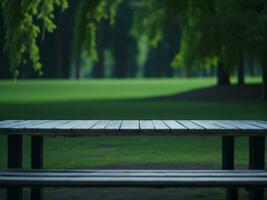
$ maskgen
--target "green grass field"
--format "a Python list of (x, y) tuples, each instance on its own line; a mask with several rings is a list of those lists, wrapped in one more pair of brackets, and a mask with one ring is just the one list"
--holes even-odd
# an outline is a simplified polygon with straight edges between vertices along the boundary
[[(43, 80), (21, 81), (0, 81), (0, 119), (5, 119), (9, 118), (16, 119), (106, 119), (200, 119), (267, 119), (267, 112), (263, 112), (267, 107), (265, 103), (216, 102), (190, 102), (142, 101), (144, 98), (175, 94), (200, 88), (212, 86), (216, 83), (215, 79), (207, 78), (205, 79), (178, 79), (124, 80), (84, 80), (80, 81), (70, 80), (53, 80), (49, 81)], [(259, 82), (260, 78), (249, 78), (247, 81), (252, 83)]]
[[(214, 85), (215, 79), (207, 78), (205, 79), (171, 79), (131, 80), (83, 80), (79, 81), (69, 80), (55, 80), (5, 81), (0, 81), (0, 119), (267, 119), (267, 104), (252, 102), (247, 103), (233, 102), (191, 102), (143, 101), (144, 98), (173, 94)], [(210, 137), (201, 138), (197, 137), (103, 137), (78, 138), (45, 138), (45, 167), (51, 168), (56, 167), (64, 167), (68, 168), (77, 167), (81, 168), (126, 163), (210, 163), (218, 166), (220, 162), (220, 138)], [(237, 140), (237, 164), (247, 164), (247, 149), (248, 143), (244, 137)], [(25, 144), (26, 166), (28, 165), (29, 155), (29, 139), (25, 138)], [(249, 78), (247, 82), (254, 83), (260, 82), (260, 78)], [(1, 148), (5, 151), (6, 142), (3, 136)], [(5, 157), (0, 157), (1, 163), (5, 163)]]

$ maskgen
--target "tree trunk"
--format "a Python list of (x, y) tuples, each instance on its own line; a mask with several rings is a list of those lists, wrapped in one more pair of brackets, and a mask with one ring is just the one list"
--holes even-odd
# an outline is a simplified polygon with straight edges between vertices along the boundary
[(230, 85), (230, 77), (229, 70), (225, 68), (224, 63), (222, 61), (218, 61), (217, 70), (217, 85), (219, 86), (223, 86)]
[(56, 48), (56, 52), (57, 56), (56, 54), (57, 59), (56, 63), (57, 69), (57, 76), (58, 78), (62, 78), (63, 76), (62, 72), (63, 64), (63, 43), (64, 37), (63, 39), (64, 35), (62, 33), (62, 24), (61, 24), (62, 22), (61, 17), (62, 19), (62, 15), (59, 16), (59, 21), (57, 30), (56, 34), (57, 34)]
[(262, 69), (262, 99), (265, 101), (267, 101), (267, 67), (265, 66), (263, 66)]
[[(116, 78), (127, 78), (128, 74), (127, 76), (127, 54), (124, 52), (127, 50), (122, 50), (127, 48), (120, 48), (115, 50), (114, 49), (114, 54), (113, 54), (115, 59), (114, 63), (113, 72), (113, 77)], [(121, 52), (121, 54), (118, 53)], [(115, 52), (116, 50), (116, 54)]]
[(93, 73), (92, 71), (92, 76), (95, 78), (103, 78), (104, 76), (104, 49), (98, 49), (98, 59), (97, 63), (94, 64)]
[(104, 32), (103, 34), (104, 28), (104, 21), (101, 21), (98, 27), (97, 34), (96, 43), (97, 41), (96, 48), (97, 48), (98, 60), (94, 65), (92, 73), (92, 76), (96, 78), (103, 78), (104, 76), (104, 38)]
[(77, 58), (76, 61), (75, 75), (75, 77), (77, 80), (80, 79), (80, 61), (81, 63), (80, 58)]
[(245, 84), (244, 77), (244, 61), (241, 57), (238, 68), (238, 85), (244, 85)]
[(246, 60), (248, 68), (248, 72), (250, 76), (255, 76), (255, 70), (254, 61), (251, 55), (249, 55)]

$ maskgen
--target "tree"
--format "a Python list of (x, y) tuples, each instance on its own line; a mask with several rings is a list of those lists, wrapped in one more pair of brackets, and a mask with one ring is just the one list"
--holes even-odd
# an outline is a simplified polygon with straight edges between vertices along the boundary
[(145, 66), (145, 74), (144, 72), (145, 77), (172, 77), (174, 74), (174, 69), (171, 65), (173, 59), (179, 50), (181, 37), (181, 31), (178, 24), (176, 23), (172, 23), (174, 24), (169, 24), (169, 26), (164, 28), (166, 29), (163, 32), (162, 38), (155, 47), (151, 47), (151, 44), (150, 46), (147, 59)]
[(237, 74), (238, 78), (238, 85), (243, 85), (245, 84), (244, 75), (245, 74), (244, 69), (244, 59), (242, 58), (240, 58), (240, 61), (238, 67), (237, 73), (238, 75)]
[(251, 1), (246, 0), (246, 4), (244, 6), (246, 10), (247, 16), (247, 31), (248, 47), (252, 56), (254, 57), (256, 62), (261, 66), (262, 70), (262, 77), (263, 81), (262, 88), (262, 97), (266, 102), (267, 98), (267, 59), (266, 55), (267, 49), (267, 39), (266, 34), (267, 28), (266, 23), (267, 25), (267, 2), (263, 0), (259, 0), (250, 2)]
[(103, 78), (104, 76), (104, 59), (105, 61), (104, 54), (105, 50), (108, 46), (108, 38), (110, 38), (110, 31), (109, 22), (106, 20), (101, 20), (101, 21), (97, 26), (97, 32), (96, 45), (96, 49), (98, 57), (98, 59), (94, 64), (92, 72), (92, 76), (98, 78)]
[(44, 36), (45, 32), (52, 32), (56, 28), (53, 22), (54, 15), (53, 14), (55, 7), (60, 7), (63, 11), (68, 5), (67, 0), (49, 0), (45, 1), (39, 0), (22, 1), (12, 0), (0, 0), (1, 8), (1, 12), (3, 16), (4, 20), (5, 31), (5, 49), (8, 53), (11, 70), (14, 77), (18, 76), (19, 72), (18, 68), (20, 64), (24, 63), (28, 60), (32, 61), (32, 65), (37, 72), (41, 72), (41, 66), (40, 60), (39, 49), (37, 43), (37, 38)]
[(228, 69), (226, 69), (226, 68), (223, 61), (219, 60), (217, 64), (217, 85), (220, 86), (225, 86), (230, 85), (230, 74)]
[(136, 60), (137, 54), (137, 44), (136, 40), (130, 33), (132, 24), (133, 16), (133, 9), (131, 5), (129, 0), (124, 0), (120, 5), (117, 10), (118, 15), (116, 15), (114, 27), (112, 27), (111, 44), (111, 50), (113, 51), (114, 61), (114, 65), (113, 69), (112, 76), (117, 78), (136, 77), (137, 64)]
[(81, 56), (82, 50), (86, 50), (88, 56), (94, 61), (98, 61), (98, 57), (96, 47), (96, 33), (97, 25), (101, 20), (106, 19), (110, 19), (110, 24), (114, 24), (114, 20), (117, 6), (120, 2), (120, 0), (97, 0), (91, 1), (85, 0), (81, 0), (76, 12), (75, 22), (74, 35), (74, 41), (73, 60), (75, 60), (76, 66), (76, 79), (79, 79), (80, 75)]
[[(39, 45), (40, 51), (40, 58), (42, 65), (43, 78), (70, 78), (71, 62), (71, 54), (73, 33), (74, 19), (75, 12), (79, 2), (77, 1), (69, 1), (69, 7), (66, 11), (62, 12), (57, 7), (55, 10), (55, 16), (54, 20), (57, 27), (52, 33), (46, 34), (45, 38), (41, 41)], [(23, 68), (20, 70), (23, 71)]]
[(8, 61), (7, 57), (6, 52), (3, 51), (5, 41), (4, 36), (4, 24), (3, 19), (0, 15), (0, 51), (1, 49), (0, 56), (0, 78), (10, 78), (8, 63)]
[[(164, 1), (156, 0), (150, 0), (147, 4), (143, 22), (146, 26), (138, 26), (145, 27), (150, 31), (144, 30), (150, 37), (151, 41), (158, 42), (162, 37), (162, 31), (166, 25), (171, 20), (177, 20), (182, 28), (182, 37), (181, 48), (173, 62), (173, 66), (182, 68), (189, 71), (200, 66), (209, 66), (218, 63), (218, 84), (229, 85), (229, 71), (236, 66), (242, 66), (241, 60), (245, 54), (252, 54), (256, 61), (262, 66), (266, 66), (265, 56), (263, 55), (266, 50), (266, 39), (265, 35), (266, 31), (266, 16), (267, 2), (263, 0), (252, 1), (248, 0), (239, 1), (237, 0), (208, 0), (204, 2), (196, 0), (180, 0), (176, 1), (168, 0)], [(267, 88), (266, 83), (266, 67), (262, 68), (263, 80), (263, 88)], [(263, 89), (264, 96), (267, 96), (266, 90)], [(240, 77), (242, 70), (240, 70)]]

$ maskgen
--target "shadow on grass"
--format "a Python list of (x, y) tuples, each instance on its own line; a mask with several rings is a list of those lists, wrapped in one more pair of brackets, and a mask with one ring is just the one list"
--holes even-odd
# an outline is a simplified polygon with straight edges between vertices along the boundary
[(258, 102), (262, 101), (261, 98), (261, 87), (263, 87), (259, 84), (248, 84), (244, 85), (240, 85), (222, 86), (214, 86), (205, 88), (197, 89), (192, 90), (184, 92), (178, 92), (180, 93), (170, 95), (147, 98), (147, 100), (152, 101), (150, 100), (171, 101), (181, 101), (204, 102)]
[(267, 104), (262, 102), (246, 102), (242, 103), (238, 102), (194, 102), (186, 101), (188, 102), (181, 101), (177, 102), (173, 101), (163, 101), (119, 100), (73, 100), (69, 101), (65, 101), (33, 102), (10, 103), (8, 102), (0, 103), (0, 119), (267, 119), (267, 112), (263, 112), (267, 109)]

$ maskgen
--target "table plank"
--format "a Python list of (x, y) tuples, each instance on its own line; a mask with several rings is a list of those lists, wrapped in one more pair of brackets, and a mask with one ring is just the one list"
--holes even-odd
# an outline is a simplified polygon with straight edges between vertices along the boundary
[(205, 130), (205, 132), (210, 132), (214, 133), (219, 132), (225, 132), (225, 128), (222, 127), (218, 125), (214, 124), (209, 121), (205, 120), (192, 120), (190, 121), (204, 128)]
[(69, 122), (59, 124), (54, 127), (56, 129), (67, 129), (65, 130), (73, 129), (73, 128), (81, 123), (79, 120), (74, 120), (70, 121), (67, 121)]
[(243, 121), (235, 120), (219, 120), (222, 122), (226, 124), (229, 124), (241, 129), (242, 130), (257, 130), (262, 129), (256, 126), (252, 125), (251, 125), (247, 123), (241, 122)]
[(55, 127), (59, 126), (66, 123), (70, 122), (72, 120), (52, 120), (41, 124), (37, 124), (32, 126), (31, 129), (42, 130), (51, 130), (55, 129)]
[(81, 122), (72, 128), (74, 132), (76, 129), (77, 131), (86, 130), (90, 129), (91, 128), (98, 122), (100, 121), (98, 120), (78, 120)]
[(111, 121), (109, 120), (100, 120), (93, 126), (92, 126), (90, 130), (94, 130), (95, 131), (96, 130), (100, 130), (105, 128)]
[(29, 120), (18, 120), (20, 121), (16, 121), (8, 123), (1, 124), (0, 127), (2, 129), (7, 128), (11, 128), (19, 125), (23, 125), (29, 123)]
[(48, 122), (52, 121), (50, 120), (27, 120), (27, 123), (22, 124), (18, 124), (15, 126), (11, 128), (14, 129), (24, 129), (33, 127), (33, 126), (42, 124)]
[(188, 120), (177, 120), (178, 124), (179, 123), (183, 126), (187, 128), (189, 133), (194, 133), (192, 134), (197, 133), (204, 133), (204, 128)]
[(249, 120), (245, 120), (241, 122), (243, 122), (254, 126), (256, 126), (260, 128), (267, 129), (267, 124), (260, 121), (256, 121), (252, 120), (254, 121)]
[(119, 131), (120, 129), (120, 125), (121, 127), (122, 120), (112, 120), (107, 126), (106, 125), (104, 129), (109, 130)]
[(120, 131), (131, 132), (139, 132), (140, 128), (139, 125), (139, 121), (137, 120), (123, 120), (120, 128)]
[[(21, 121), (25, 121), (23, 120), (2, 120), (4, 121), (0, 121), (0, 125), (5, 125), (12, 123), (16, 123)], [(0, 126), (0, 127), (1, 127), (2, 126)]]
[(155, 130), (155, 128), (151, 120), (140, 120), (140, 131), (144, 133), (147, 133), (152, 132), (152, 134)]
[(163, 121), (171, 130), (171, 131), (176, 133), (179, 132), (177, 133), (181, 132), (184, 132), (188, 130), (186, 127), (181, 125), (181, 124), (174, 120), (163, 120)]
[(230, 124), (226, 124), (220, 121), (216, 120), (208, 120), (208, 122), (222, 127), (227, 130), (235, 130), (236, 131), (241, 129)]
[(156, 131), (160, 131), (165, 132), (166, 131), (167, 132), (171, 129), (161, 120), (152, 120), (152, 122), (154, 126)]

